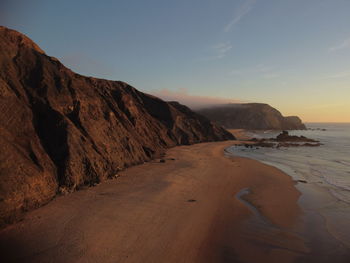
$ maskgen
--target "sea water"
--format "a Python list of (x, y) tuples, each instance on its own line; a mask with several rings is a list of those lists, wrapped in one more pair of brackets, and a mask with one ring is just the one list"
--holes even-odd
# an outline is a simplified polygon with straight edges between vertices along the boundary
[[(321, 219), (325, 225), (326, 231), (345, 246), (350, 252), (350, 124), (318, 123), (307, 123), (308, 130), (300, 131), (291, 131), (290, 135), (302, 135), (320, 141), (323, 145), (316, 147), (301, 147), (261, 148), (248, 148), (241, 146), (232, 146), (226, 150), (233, 155), (255, 159), (278, 168), (288, 174), (297, 182), (296, 187), (302, 194), (299, 200), (299, 203), (306, 215), (311, 217), (317, 214)], [(266, 131), (262, 132), (251, 132), (251, 136), (257, 138), (268, 138), (275, 137), (280, 133), (277, 131)]]

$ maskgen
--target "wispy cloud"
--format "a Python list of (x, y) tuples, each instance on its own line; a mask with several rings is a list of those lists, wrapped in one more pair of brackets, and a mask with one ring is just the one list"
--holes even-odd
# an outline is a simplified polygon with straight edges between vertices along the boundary
[(270, 73), (273, 69), (273, 67), (265, 65), (266, 64), (260, 64), (258, 65), (251, 70), (252, 71), (256, 73)]
[(243, 74), (242, 70), (233, 70), (228, 74), (231, 75), (242, 75)]
[(274, 68), (273, 67), (262, 64), (259, 64), (250, 68), (240, 69), (235, 69), (230, 72), (229, 71), (229, 75), (236, 75), (234, 76), (246, 75), (253, 76), (251, 75), (260, 76), (261, 78), (268, 79), (272, 79), (279, 78), (280, 76), (280, 74), (276, 72)]
[[(257, 0), (241, 0), (242, 4), (238, 6), (236, 10), (235, 10), (232, 18), (228, 24), (224, 27), (224, 32), (228, 32), (237, 24), (248, 14), (255, 4)], [(233, 47), (230, 41), (226, 41), (228, 42), (223, 42), (218, 44), (214, 46), (212, 46), (212, 51), (213, 55), (203, 58), (202, 60), (206, 61), (215, 60), (221, 59), (225, 57)]]
[(215, 45), (211, 47), (211, 53), (213, 54), (207, 57), (203, 58), (203, 60), (212, 60), (221, 59), (223, 58), (229, 53), (233, 46), (232, 45), (230, 41), (225, 42), (221, 43)]
[(345, 78), (350, 77), (350, 71), (345, 71), (343, 72), (335, 73), (335, 74), (328, 76), (328, 78), (333, 79)]
[(228, 24), (224, 27), (224, 32), (228, 32), (246, 16), (251, 10), (255, 4), (256, 2), (256, 0), (244, 0), (243, 4), (242, 4), (235, 10), (232, 18)]
[(218, 44), (214, 46), (213, 47), (214, 51), (217, 53), (217, 57), (219, 58), (223, 58), (232, 48), (232, 46), (230, 42), (229, 41), (227, 42)]
[(330, 51), (332, 52), (348, 48), (350, 48), (350, 38), (349, 38), (347, 39), (346, 39), (340, 43), (329, 48)]
[(266, 79), (274, 79), (279, 77), (279, 74), (271, 72), (272, 73), (267, 73), (262, 75), (263, 78)]

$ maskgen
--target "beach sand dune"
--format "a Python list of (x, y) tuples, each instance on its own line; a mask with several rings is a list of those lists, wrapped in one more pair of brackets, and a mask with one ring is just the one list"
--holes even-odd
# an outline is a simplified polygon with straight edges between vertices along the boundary
[(165, 162), (154, 161), (124, 170), (117, 179), (64, 196), (59, 197), (44, 207), (28, 213), (23, 221), (6, 228), (0, 232), (0, 251), (5, 261), (40, 262), (292, 262), (307, 251), (303, 241), (293, 230), (300, 214), (297, 202), (300, 194), (294, 187), (292, 179), (278, 170), (258, 162), (242, 158), (231, 158), (224, 156), (224, 149), (236, 142), (220, 142), (177, 147), (169, 150), (164, 158)]

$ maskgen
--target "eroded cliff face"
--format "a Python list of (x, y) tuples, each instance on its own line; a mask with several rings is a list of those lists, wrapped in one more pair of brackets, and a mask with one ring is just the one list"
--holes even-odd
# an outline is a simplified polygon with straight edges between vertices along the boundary
[(228, 129), (239, 129), (262, 130), (289, 130), (306, 129), (300, 118), (296, 116), (285, 117), (277, 110), (267, 104), (257, 103), (249, 103), (245, 104), (233, 104), (219, 105), (214, 107), (197, 110), (197, 112), (214, 122)]
[(158, 156), (167, 148), (177, 145), (211, 141), (234, 139), (227, 131), (178, 103), (167, 103), (156, 97), (142, 93), (125, 83), (117, 81), (110, 81), (81, 76), (64, 67), (58, 60), (47, 55), (33, 42), (24, 35), (4, 27), (0, 27), (0, 225), (15, 221), (26, 211), (42, 205), (51, 200), (60, 189), (74, 190), (83, 185), (92, 185), (116, 174), (120, 169), (146, 161)]

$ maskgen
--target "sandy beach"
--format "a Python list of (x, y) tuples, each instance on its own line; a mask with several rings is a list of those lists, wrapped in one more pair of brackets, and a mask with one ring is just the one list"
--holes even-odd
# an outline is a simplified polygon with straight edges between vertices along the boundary
[(241, 158), (231, 158), (224, 155), (224, 149), (236, 142), (207, 143), (171, 148), (164, 157), (165, 162), (154, 161), (130, 168), (120, 173), (119, 178), (64, 196), (58, 197), (49, 204), (27, 214), (23, 221), (3, 229), (0, 233), (0, 250), (4, 262), (243, 262), (293, 262), (300, 256), (308, 252), (303, 239), (296, 234), (295, 227), (301, 214), (297, 201), (300, 194), (296, 189), (291, 178), (277, 169), (252, 160)]
[(247, 130), (243, 129), (228, 129), (228, 131), (232, 133), (235, 137), (238, 140), (243, 141), (251, 139), (251, 135), (250, 137), (247, 133)]

